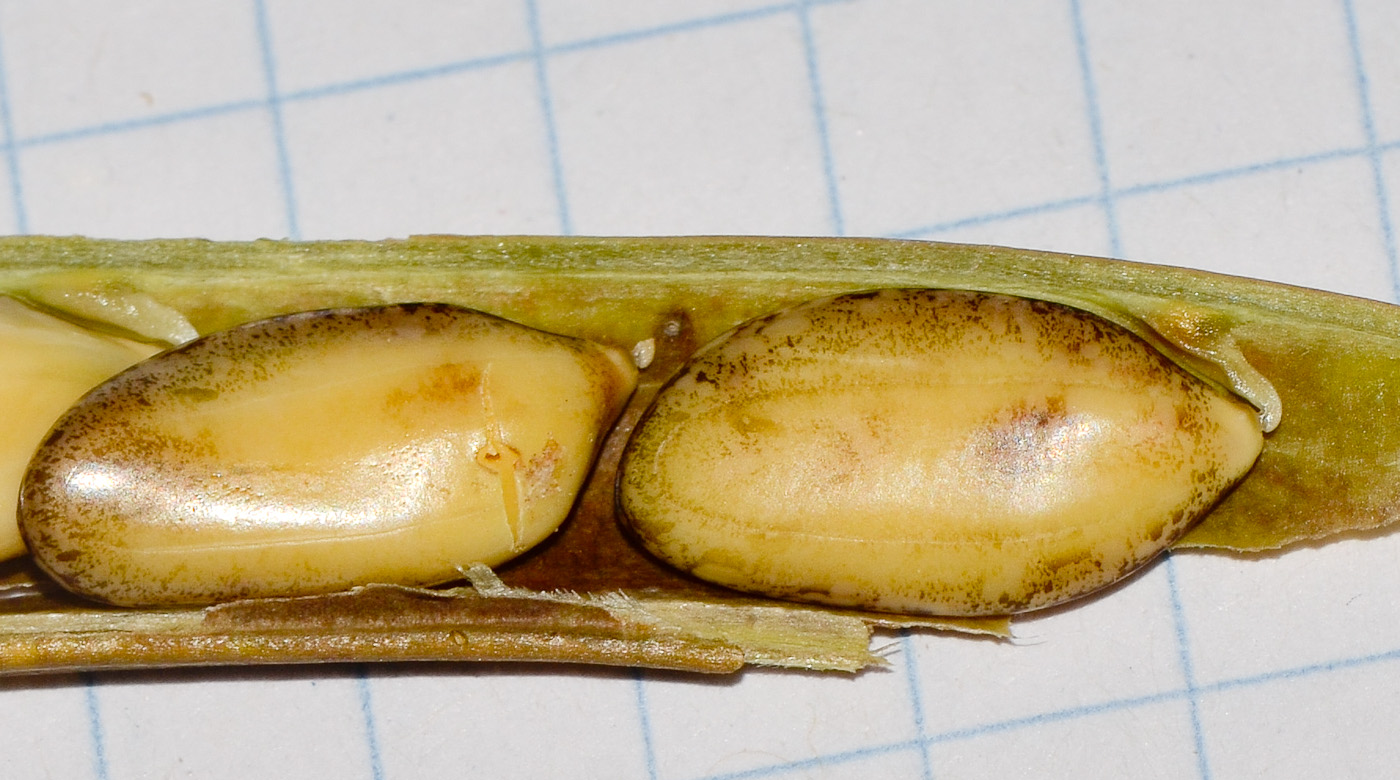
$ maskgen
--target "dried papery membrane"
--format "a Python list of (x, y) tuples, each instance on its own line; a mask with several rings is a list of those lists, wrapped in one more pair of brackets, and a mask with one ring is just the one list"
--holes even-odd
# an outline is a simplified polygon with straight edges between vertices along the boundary
[(24, 469), (56, 418), (86, 392), (118, 372), (158, 351), (155, 347), (93, 333), (68, 322), (30, 308), (10, 298), (0, 296), (0, 409), (4, 409), (0, 424), (0, 559), (12, 558), (26, 551), (15, 520), (15, 506)]
[(237, 598), (330, 592), (365, 583), (431, 584), (456, 578), (460, 568), (477, 562), (493, 566), (521, 553), (552, 533), (568, 514), (606, 430), (634, 388), (636, 373), (624, 351), (530, 329), (474, 311), (443, 305), (406, 305), (318, 311), (265, 320), (216, 333), (147, 361), (98, 388), (60, 419), (31, 464), (21, 495), (20, 526), (39, 565), (78, 594), (118, 605), (209, 603)]
[(752, 321), (698, 353), (660, 393), (635, 430), (621, 465), (620, 508), (637, 536), (657, 556), (708, 581), (765, 595), (869, 609), (944, 615), (1006, 614), (1061, 603), (1118, 580), (1169, 546), (1249, 470), (1263, 446), (1258, 418), (1249, 404), (1194, 377), (1127, 330), (1086, 312), (1047, 302), (959, 291), (887, 290), (824, 299)]
[(1106, 317), (1146, 340), (1152, 346), (1161, 350), (1181, 367), (1226, 392), (1231, 392), (1255, 407), (1263, 431), (1270, 434), (1282, 421), (1284, 410), (1278, 388), (1246, 358), (1235, 337), (1230, 318), (1216, 311), (1179, 301), (1163, 302), (1139, 301), (1134, 308), (1139, 314), (1129, 317)]

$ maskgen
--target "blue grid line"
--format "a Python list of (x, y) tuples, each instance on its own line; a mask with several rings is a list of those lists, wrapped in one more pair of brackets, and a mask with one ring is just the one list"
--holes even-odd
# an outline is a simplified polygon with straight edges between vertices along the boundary
[(10, 188), (16, 233), (27, 233), (27, 215), (24, 203), (22, 180), (17, 151), (13, 143), (14, 135), (8, 88), (8, 76), (4, 63), (4, 48), (0, 45), (0, 133), (3, 137), (5, 159), (10, 175)]
[(1184, 691), (1197, 760), (1197, 766), (1200, 777), (1204, 780), (1211, 778), (1210, 766), (1199, 709), (1199, 695), (1184, 608), (1177, 577), (1177, 568), (1173, 554), (1169, 550), (1164, 557), (1163, 566), (1166, 576), (1178, 654), (1179, 669), (1185, 685)]
[(1391, 662), (1400, 661), (1400, 648), (1361, 656), (1340, 659), (1256, 674), (1217, 682), (1199, 687), (1198, 692), (1202, 694), (1212, 694), (1284, 681), (1294, 681), (1324, 674), (1344, 671)]
[(24, 138), (18, 138), (8, 145), (16, 150), (75, 141), (216, 117), (224, 115), (267, 108), (267, 101), (250, 99), (209, 105), (188, 109), (100, 123), (94, 125), (46, 133)]
[[(8, 74), (4, 67), (3, 57), (0, 57), (0, 121), (3, 132), (4, 152), (10, 175), (10, 182), (17, 232), (28, 233), (27, 212), (18, 157), (18, 150), (14, 142), (12, 114), (8, 90)], [(109, 775), (105, 736), (103, 727), (96, 674), (84, 673), (79, 675), (83, 690), (83, 700), (87, 723), (87, 733), (91, 754), (92, 776), (97, 780), (108, 780)]]
[[(1080, 0), (1069, 0), (1074, 40), (1083, 86), (1087, 119), (1091, 131), (1094, 159), (1100, 186), (1100, 203), (1109, 240), (1109, 253), (1114, 256), (1122, 255), (1122, 241), (1117, 219), (1116, 202), (1103, 130), (1101, 109)], [(1171, 612), (1174, 624), (1179, 666), (1184, 684), (1192, 737), (1196, 751), (1198, 775), (1204, 780), (1211, 777), (1199, 709), (1187, 619), (1180, 596), (1174, 561), (1169, 551), (1164, 562)]]
[[(1379, 160), (1379, 151), (1400, 146), (1400, 141), (1382, 145), (1377, 144), (1373, 136), (1375, 128), (1370, 128), (1371, 136), (1367, 149), (1345, 150), (1272, 163), (1193, 177), (1162, 183), (1143, 185), (1115, 191), (1107, 187), (1098, 195), (1064, 201), (1059, 201), (1001, 214), (1018, 213), (1036, 213), (1047, 208), (1065, 208), (1096, 203), (1104, 203), (1106, 209), (1111, 209), (1113, 198), (1128, 195), (1133, 195), (1170, 189), (1176, 186), (1257, 172), (1261, 170), (1302, 164), (1341, 157), (1368, 156), (1375, 160)], [(1195, 695), (1230, 688), (1263, 683), (1281, 679), (1292, 679), (1320, 672), (1344, 668), (1350, 668), (1367, 663), (1400, 659), (1400, 651), (1365, 657), (1361, 659), (1345, 659), (1340, 661), (1292, 670), (1288, 670), (1206, 686), (1195, 690)], [(802, 766), (824, 765), (842, 762), (842, 756), (853, 756), (852, 760), (870, 755), (870, 751), (859, 751), (848, 754), (834, 754), (835, 757), (826, 757), (803, 762)], [(93, 719), (94, 737), (100, 756), (101, 750), (100, 722), (96, 719), (97, 703), (89, 680), (89, 703), (90, 715)], [(1133, 700), (1124, 700), (1126, 706), (1141, 706), (1159, 700), (1170, 700), (1192, 695), (1188, 687), (1188, 691), (1179, 691), (1169, 695)], [(12, 173), (18, 169), (15, 164), (18, 144), (11, 142), (5, 144), (7, 154), (12, 160), (11, 165)], [(540, 49), (536, 55), (513, 55), (509, 57), (495, 59), (501, 61), (518, 61), (525, 57), (536, 56), (540, 53), (547, 54), (554, 50)], [(962, 220), (967, 223), (972, 219), (982, 222), (996, 221), (1001, 216), (994, 214)], [(1041, 717), (1037, 722), (1044, 722), (1049, 717), (1062, 714), (1066, 717), (1074, 717), (1076, 710), (1067, 710)], [(250, 102), (239, 106), (238, 110), (266, 107), (268, 103), (260, 102)], [(305, 90), (301, 97), (308, 98), (332, 93), (328, 91)], [(120, 123), (120, 129), (130, 129), (136, 126), (144, 126), (160, 122), (137, 122), (135, 123)], [(389, 82), (375, 82), (371, 80), (362, 80), (355, 88), (368, 88)], [(925, 745), (941, 740), (942, 734), (919, 740), (919, 744)], [(1378, 180), (1378, 195), (1382, 200), (1383, 208), (1385, 195), (1383, 180)], [(887, 747), (891, 750), (901, 750), (911, 748), (907, 743), (897, 743)], [(202, 111), (185, 112), (181, 119), (209, 114)], [(655, 772), (652, 754), (648, 745), (649, 767), (654, 778)], [(1108, 180), (1106, 165), (1100, 168), (1101, 180), (1106, 184)], [(100, 764), (100, 776), (106, 777), (105, 757)], [(638, 686), (639, 697), (644, 697), (643, 685), (639, 677)], [(759, 774), (747, 773), (725, 777), (752, 776), (762, 776), (761, 769)], [(57, 134), (48, 137), (50, 142), (57, 140), (66, 140), (59, 137), (64, 134)], [(1393, 258), (1393, 237), (1388, 235), (1389, 249)], [(1385, 212), (1386, 228), (1389, 229), (1388, 212)], [(15, 183), (17, 175), (12, 177), (12, 187)], [(641, 715), (646, 718), (647, 712), (643, 709)], [(3, 119), (8, 123), (8, 111)], [(1116, 233), (1116, 225), (1109, 228)], [(283, 96), (281, 100), (286, 100), (288, 96)], [(1074, 3), (1077, 12), (1078, 2)], [(272, 95), (277, 94), (273, 88)], [(34, 143), (33, 139), (26, 143)], [(1375, 170), (1379, 171), (1378, 163)], [(9, 129), (7, 123), (5, 130)]]
[[(1114, 188), (1107, 193), (1108, 199), (1115, 202), (1124, 199), (1159, 194), (1189, 187), (1206, 185), (1293, 168), (1303, 168), (1334, 161), (1368, 156), (1368, 149), (1361, 147), (1337, 149), (1306, 155), (1293, 156), (1145, 183)], [(1027, 217), (1060, 212), (1092, 205), (1101, 205), (1104, 194), (1096, 194), (1046, 201), (1015, 208), (983, 213), (894, 232), (888, 235), (895, 238), (911, 238)], [(1391, 148), (1400, 149), (1400, 141), (1376, 147), (1382, 152)]]
[[(1048, 722), (1055, 722), (1180, 700), (1190, 695), (1184, 688), (1149, 695), (1120, 699), (1060, 710), (932, 735), (929, 739), (935, 742), (948, 742), (1030, 727)], [(1400, 649), (1386, 652), (1281, 670), (1222, 681), (1198, 687), (1194, 690), (1198, 696), (1263, 685), (1284, 680), (1296, 680), (1316, 675), (1400, 660)]]
[(1309, 154), (1285, 157), (1162, 180), (1123, 187), (1113, 191), (1112, 196), (1116, 198), (1156, 194), (1185, 187), (1205, 185), (1233, 179), (1293, 168), (1304, 168), (1328, 162), (1367, 156), (1368, 150), (1363, 147), (1346, 147)]
[(1397, 261), (1397, 253), (1394, 229), (1391, 218), (1388, 192), (1378, 144), (1371, 98), (1370, 81), (1361, 47), (1353, 0), (1342, 0), (1342, 9), (1346, 24), (1348, 44), (1355, 74), (1362, 125), (1366, 142), (1366, 153), (1370, 164), (1379, 214), (1381, 231), (1392, 284), (1392, 300), (1400, 300), (1400, 265)]
[(995, 223), (1026, 217), (1065, 211), (1076, 208), (1098, 204), (1100, 200), (1098, 195), (1048, 201), (1016, 208), (974, 215), (943, 222), (927, 224), (913, 228), (887, 233), (888, 237), (910, 239), (937, 233)]
[(552, 95), (548, 76), (547, 57), (543, 45), (538, 10), (535, 0), (525, 0), (525, 8), (533, 55), (533, 62), (539, 106), (546, 136), (547, 151), (555, 196), (560, 232), (565, 235), (572, 235), (573, 229), (562, 164)]
[(838, 236), (845, 235), (844, 219), (827, 118), (827, 111), (816, 47), (810, 16), (810, 3), (804, 1), (797, 4), (796, 12), (799, 20), (805, 64), (823, 173), (825, 179), (830, 221), (833, 234)]
[(295, 102), (325, 98), (407, 84), (530, 61), (538, 55), (533, 51), (513, 51), (499, 54), (456, 61), (428, 67), (397, 71), (391, 73), (287, 91), (281, 95), (283, 102)]
[(372, 780), (384, 780), (381, 754), (373, 702), (372, 689), (366, 665), (361, 664), (357, 670), (356, 683), (360, 712), (363, 720), (368, 761)]
[(89, 739), (92, 751), (93, 775), (96, 780), (107, 780), (109, 774), (105, 746), (105, 738), (101, 720), (101, 710), (97, 694), (97, 683), (95, 675), (88, 673), (81, 675), (84, 687), (85, 706), (88, 722)]
[[(458, 61), (432, 67), (395, 72), (378, 76), (339, 82), (280, 93), (276, 99), (280, 105), (349, 94), (438, 78), (475, 70), (487, 69), (533, 59), (533, 52), (524, 51)], [(20, 148), (48, 145), (216, 117), (228, 114), (268, 109), (267, 99), (246, 99), (107, 122), (65, 130), (51, 132), (14, 140), (11, 145)]]
[(932, 766), (928, 748), (926, 722), (921, 692), (918, 655), (918, 650), (911, 638), (911, 630), (905, 629), (900, 632), (900, 644), (905, 673), (905, 681), (910, 697), (910, 705), (915, 728), (915, 734), (919, 744), (921, 775), (924, 780), (933, 780)]
[(846, 2), (851, 0), (798, 0), (794, 2), (779, 3), (740, 11), (695, 18), (687, 20), (576, 40), (546, 47), (543, 52), (548, 56), (564, 53), (603, 48), (650, 39), (694, 32), (766, 19), (791, 13), (808, 7)]
[[(757, 778), (776, 777), (815, 767), (846, 763), (913, 749), (921, 744), (929, 746), (958, 742), (1106, 714), (1185, 700), (1193, 694), (1184, 687), (1156, 693), (1115, 699), (965, 727), (927, 735), (917, 740), (901, 740), (730, 773), (703, 776), (695, 780), (752, 780)], [(1286, 681), (1294, 681), (1320, 675), (1387, 663), (1400, 662), (1400, 649), (1223, 680), (1194, 688), (1194, 695), (1201, 697)]]
[(657, 780), (658, 772), (650, 714), (649, 704), (646, 692), (646, 681), (644, 669), (634, 669), (632, 675), (638, 719), (638, 726), (642, 744), (644, 765), (646, 770), (648, 780)]
[(1118, 256), (1121, 252), (1121, 241), (1103, 133), (1101, 110), (1090, 57), (1082, 12), (1079, 0), (1070, 0), (1069, 8), (1085, 103), (1086, 115), (1091, 137), (1096, 171), (1099, 184), (1098, 200), (1105, 217), (1109, 240), (1110, 255)]
[[(1026, 728), (1048, 722), (1056, 722), (1180, 700), (1188, 696), (1190, 692), (1183, 688), (1158, 693), (1101, 702), (944, 732), (926, 737), (930, 743), (945, 743)], [(1316, 676), (1400, 661), (1400, 648), (1392, 650), (1304, 665), (1223, 680), (1194, 687), (1195, 694), (1201, 697), (1276, 683), (1296, 681)]]
[(1052, 710), (977, 726), (951, 730), (927, 737), (930, 743), (939, 744), (966, 740), (1054, 723), (1064, 722), (1099, 715), (1178, 701), (1185, 696), (1184, 690), (1172, 690), (1153, 694), (1143, 695), (1057, 710)]
[(271, 125), (276, 155), (277, 167), (283, 198), (288, 237), (294, 239), (300, 238), (295, 191), (283, 122), (281, 99), (278, 93), (276, 60), (264, 0), (253, 0), (259, 47), (267, 92), (266, 107)]
[[(723, 14), (548, 46), (450, 62), (430, 67), (410, 69), (284, 92), (276, 94), (279, 104), (312, 100), (444, 77), (466, 72), (531, 61), (542, 55), (547, 58), (556, 54), (603, 48), (624, 43), (691, 32), (703, 29), (747, 22), (793, 11), (800, 4), (784, 3), (743, 12)], [(233, 113), (268, 108), (267, 100), (250, 99), (215, 104), (136, 118), (113, 121), (15, 139), (11, 143), (20, 148), (66, 142)], [(807, 6), (830, 5), (851, 0), (804, 0)]]
[[(565, 52), (607, 47), (611, 45), (761, 19), (792, 11), (802, 5), (813, 6), (843, 3), (851, 0), (805, 0), (801, 3), (781, 3), (745, 11), (701, 18), (544, 47), (538, 52), (517, 52), (444, 64), (436, 67), (404, 71), (299, 90), (278, 96), (279, 104), (343, 94), (524, 61)], [(1366, 147), (1333, 150), (1119, 188), (1075, 198), (1062, 199), (980, 214), (888, 232), (890, 237), (915, 238), (953, 230), (1066, 210), (1087, 205), (1207, 183), (1290, 167), (1302, 167), (1321, 162), (1351, 157), (1377, 157), (1384, 152), (1400, 149), (1400, 140), (1378, 141)], [(267, 101), (250, 100), (230, 102), (135, 119), (122, 120), (24, 138), (0, 139), (6, 155), (14, 159), (23, 148), (78, 140), (267, 107)], [(1393, 237), (1387, 240), (1392, 254), (1395, 241)], [(1085, 83), (1086, 89), (1095, 89), (1091, 80)], [(1116, 225), (1110, 225), (1111, 234), (1117, 235)], [(1387, 213), (1382, 227), (1390, 227)], [(12, 177), (12, 189), (16, 187), (16, 177)], [(1078, 13), (1077, 1), (1071, 11)]]
[(811, 769), (837, 766), (909, 751), (919, 747), (919, 740), (906, 740), (904, 741), (873, 746), (806, 758), (785, 763), (726, 773), (705, 776), (698, 780), (752, 780)]

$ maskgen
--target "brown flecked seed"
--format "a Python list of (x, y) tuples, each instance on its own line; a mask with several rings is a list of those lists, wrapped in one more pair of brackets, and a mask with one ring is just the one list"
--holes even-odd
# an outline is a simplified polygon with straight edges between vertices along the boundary
[(661, 392), (640, 422), (624, 454), (618, 491), (623, 518), (647, 548), (674, 566), (719, 584), (764, 595), (874, 610), (941, 615), (995, 615), (1042, 608), (1092, 592), (1130, 573), (1171, 544), (1250, 469), (1263, 444), (1256, 410), (1190, 375), (1125, 329), (1083, 311), (1047, 302), (961, 291), (885, 290), (827, 298), (747, 323), (696, 354)]
[(4, 410), (0, 430), (0, 560), (16, 557), (26, 552), (14, 515), (21, 483), (28, 462), (55, 419), (92, 387), (158, 351), (157, 347), (96, 333), (29, 307), (9, 297), (0, 297), (0, 341), (3, 345), (3, 369), (0, 373), (0, 410)]
[(70, 590), (101, 601), (127, 606), (216, 602), (244, 597), (285, 596), (334, 591), (365, 583), (433, 584), (456, 578), (471, 563), (496, 565), (528, 549), (552, 533), (568, 514), (605, 432), (635, 386), (636, 370), (622, 351), (534, 330), (475, 311), (444, 305), (428, 304), (317, 311), (264, 320), (210, 335), (141, 363), (92, 391), (62, 417), (31, 463), (21, 491), (20, 528), (37, 562)]

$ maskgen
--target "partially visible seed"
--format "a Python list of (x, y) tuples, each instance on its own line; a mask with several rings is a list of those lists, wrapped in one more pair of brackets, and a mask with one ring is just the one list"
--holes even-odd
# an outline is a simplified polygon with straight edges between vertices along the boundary
[(0, 407), (3, 411), (3, 421), (0, 425), (0, 561), (23, 554), (25, 550), (14, 516), (21, 480), (26, 466), (55, 419), (87, 391), (122, 370), (157, 351), (156, 347), (93, 333), (68, 322), (30, 308), (10, 298), (0, 297), (0, 390)]
[(624, 453), (618, 490), (621, 513), (644, 545), (661, 558), (708, 581), (770, 596), (884, 611), (947, 615), (1007, 614), (1062, 603), (1118, 580), (1164, 550), (1249, 470), (1263, 446), (1256, 410), (1188, 374), (1129, 331), (1085, 312), (1048, 302), (959, 291), (887, 290), (828, 298), (747, 323), (694, 356), (647, 410)]
[(140, 364), (93, 391), (61, 418), (30, 466), (21, 494), (20, 526), (37, 562), (65, 586), (82, 595), (117, 605), (206, 603), (243, 597), (284, 596), (333, 591), (364, 583), (432, 584), (456, 578), (471, 563), (499, 564), (543, 540), (565, 520), (607, 428), (635, 386), (636, 372), (625, 352), (534, 330), (465, 308), (429, 304), (318, 311), (261, 321), (213, 334)]

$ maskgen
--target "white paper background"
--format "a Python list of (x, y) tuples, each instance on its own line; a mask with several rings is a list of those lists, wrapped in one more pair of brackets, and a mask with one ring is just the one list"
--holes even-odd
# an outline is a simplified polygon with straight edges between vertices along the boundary
[[(578, 2), (571, 0), (304, 0), (0, 1), (0, 232), (144, 236), (375, 238), (421, 232), (626, 234), (727, 233), (883, 235), (1030, 246), (1213, 269), (1394, 300), (1400, 199), (1400, 6), (1385, 0), (1200, 0), (1144, 5), (1097, 0), (761, 2), (757, 0)], [(113, 673), (0, 681), (0, 776), (42, 778), (246, 778), (591, 777), (595, 778), (1378, 777), (1394, 772), (1400, 749), (1400, 537), (1311, 548), (1260, 561), (1178, 554), (1083, 607), (1021, 622), (1012, 645), (927, 634), (891, 638), (893, 668), (852, 678), (758, 671), (727, 679), (547, 666), (419, 666)]]

